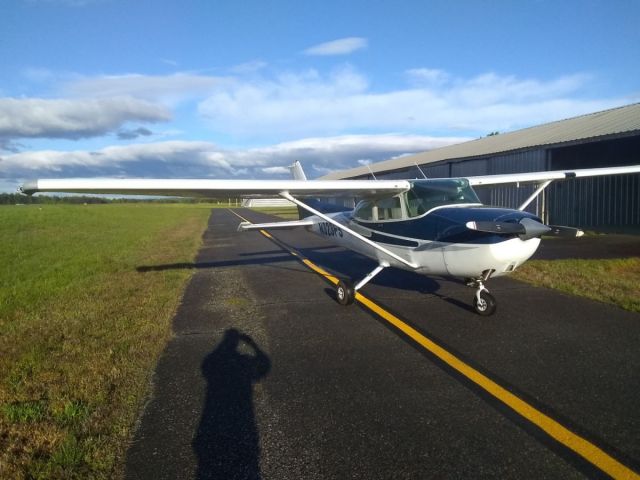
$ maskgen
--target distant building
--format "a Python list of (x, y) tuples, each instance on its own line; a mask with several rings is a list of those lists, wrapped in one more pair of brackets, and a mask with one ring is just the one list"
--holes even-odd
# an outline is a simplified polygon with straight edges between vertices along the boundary
[[(374, 174), (377, 179), (405, 179), (424, 178), (455, 177), (539, 171), (633, 165), (640, 164), (640, 103), (505, 133), (500, 134), (429, 151), (330, 174), (322, 179), (372, 179)], [(577, 179), (553, 182), (528, 209), (542, 217), (547, 223), (594, 228), (640, 227), (640, 174)], [(476, 190), (484, 204), (515, 207), (524, 201), (534, 190), (534, 186), (480, 187)]]

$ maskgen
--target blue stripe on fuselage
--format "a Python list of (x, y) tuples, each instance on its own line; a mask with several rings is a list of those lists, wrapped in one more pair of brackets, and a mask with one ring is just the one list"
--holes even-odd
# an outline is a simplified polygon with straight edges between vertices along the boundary
[[(503, 242), (515, 235), (500, 235), (472, 230), (466, 228), (466, 223), (470, 221), (483, 221), (518, 222), (523, 218), (530, 218), (540, 221), (538, 217), (530, 213), (516, 210), (488, 207), (456, 207), (438, 209), (422, 217), (399, 221), (377, 222), (365, 222), (353, 219), (357, 223), (376, 232), (385, 233), (413, 239), (451, 243), (492, 244)], [(381, 238), (376, 241), (391, 243)]]
[(411, 247), (418, 247), (419, 245), (418, 241), (410, 240), (394, 237), (376, 232), (374, 230), (369, 238), (373, 241), (386, 244), (402, 246)]

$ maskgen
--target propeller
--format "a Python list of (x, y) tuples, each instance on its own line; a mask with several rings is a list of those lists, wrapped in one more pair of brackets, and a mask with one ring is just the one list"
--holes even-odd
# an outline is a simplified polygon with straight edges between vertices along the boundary
[(573, 238), (582, 236), (585, 233), (579, 229), (571, 227), (550, 225), (546, 225), (530, 218), (525, 217), (517, 223), (513, 222), (481, 221), (470, 221), (466, 223), (466, 227), (472, 230), (489, 233), (509, 235), (518, 235), (522, 240), (526, 240), (544, 235), (548, 235)]

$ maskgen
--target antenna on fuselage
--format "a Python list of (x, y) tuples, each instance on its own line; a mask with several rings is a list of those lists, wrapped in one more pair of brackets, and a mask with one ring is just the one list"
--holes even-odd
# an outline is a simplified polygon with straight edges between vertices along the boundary
[(428, 178), (423, 171), (419, 165), (415, 162), (414, 163), (415, 165), (418, 169), (424, 178), (425, 179), (427, 179)]
[(374, 179), (374, 180), (378, 180), (377, 179), (374, 173), (369, 164), (367, 164), (367, 167), (369, 170)]

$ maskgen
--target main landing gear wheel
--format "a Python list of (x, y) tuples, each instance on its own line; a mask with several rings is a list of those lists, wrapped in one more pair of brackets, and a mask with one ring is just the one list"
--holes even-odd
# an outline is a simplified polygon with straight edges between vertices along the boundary
[(480, 299), (476, 294), (473, 299), (473, 305), (476, 312), (480, 315), (485, 316), (489, 316), (495, 313), (497, 307), (497, 303), (494, 297), (489, 293), (485, 290), (481, 290), (479, 294)]
[(338, 303), (342, 305), (349, 305), (353, 303), (355, 298), (355, 289), (351, 281), (345, 279), (341, 279), (338, 283), (336, 289), (336, 295)]

